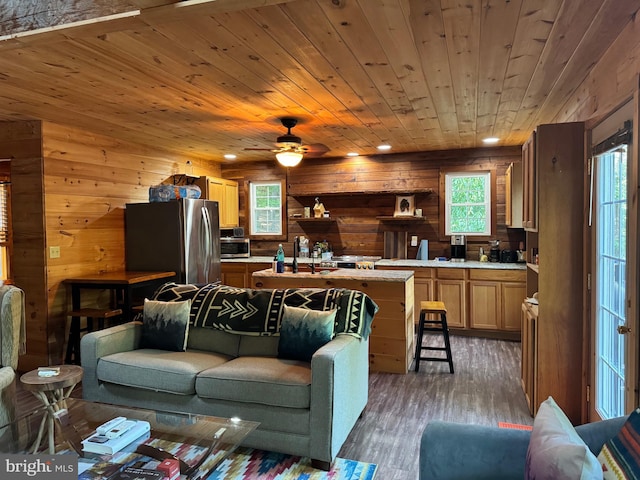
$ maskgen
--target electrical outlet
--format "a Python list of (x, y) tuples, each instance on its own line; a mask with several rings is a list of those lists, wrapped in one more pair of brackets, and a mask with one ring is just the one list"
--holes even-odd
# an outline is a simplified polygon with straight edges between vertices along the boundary
[(50, 258), (52, 259), (56, 258), (60, 258), (60, 247), (58, 246), (51, 246), (50, 249)]
[(418, 237), (417, 235), (413, 235), (411, 236), (410, 245), (415, 247), (416, 246), (418, 245)]

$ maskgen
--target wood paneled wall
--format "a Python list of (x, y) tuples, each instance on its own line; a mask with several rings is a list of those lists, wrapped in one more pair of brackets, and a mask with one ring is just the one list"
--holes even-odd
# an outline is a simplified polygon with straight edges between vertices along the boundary
[[(190, 171), (195, 175), (220, 175), (219, 165), (207, 163), (197, 159), (177, 158), (149, 148), (123, 142), (77, 129), (45, 122), (0, 123), (0, 137), (14, 138), (12, 152), (3, 142), (2, 151), (12, 157), (13, 208), (15, 213), (13, 228), (15, 238), (13, 265), (15, 283), (26, 291), (28, 307), (27, 354), (20, 358), (20, 370), (28, 370), (39, 365), (60, 363), (67, 334), (66, 315), (68, 296), (62, 281), (66, 278), (98, 272), (125, 269), (124, 238), (124, 209), (126, 203), (148, 201), (148, 186), (170, 181), (173, 175)], [(93, 297), (85, 297), (90, 304), (98, 306), (110, 300), (107, 292), (99, 292)], [(49, 259), (49, 246), (60, 246), (61, 258)], [(32, 133), (32, 138), (21, 139), (13, 134), (17, 128)]]
[[(524, 241), (524, 231), (520, 229), (507, 229), (505, 225), (505, 171), (510, 163), (521, 161), (521, 147), (508, 147), (376, 156), (351, 159), (304, 159), (300, 165), (287, 171), (274, 161), (222, 166), (222, 176), (239, 181), (240, 196), (240, 221), (248, 233), (246, 209), (248, 202), (248, 182), (253, 181), (285, 178), (288, 186), (287, 208), (288, 222), (288, 236), (285, 248), (286, 255), (292, 255), (294, 235), (304, 235), (313, 242), (325, 239), (331, 243), (335, 254), (383, 255), (385, 231), (403, 231), (429, 241), (429, 257), (450, 255), (449, 239), (443, 237), (439, 229), (439, 203), (442, 199), (439, 184), (440, 169), (466, 167), (472, 168), (495, 169), (497, 176), (497, 230), (494, 238), (500, 239), (502, 248), (517, 248), (520, 241)], [(387, 222), (376, 217), (394, 215), (396, 195), (415, 194), (415, 207), (423, 209), (426, 222)], [(317, 195), (336, 221), (318, 223), (300, 222), (290, 218), (293, 214), (302, 213), (304, 205), (312, 207)], [(252, 255), (274, 255), (278, 242), (251, 240)], [(487, 247), (487, 241), (483, 240), (469, 243), (468, 258), (476, 258), (480, 246)], [(416, 258), (417, 247), (407, 246), (407, 258)]]

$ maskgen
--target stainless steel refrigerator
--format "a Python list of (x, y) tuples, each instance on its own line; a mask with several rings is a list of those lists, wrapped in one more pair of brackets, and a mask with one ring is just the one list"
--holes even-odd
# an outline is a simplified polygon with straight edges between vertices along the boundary
[(125, 212), (125, 250), (127, 271), (173, 271), (177, 273), (175, 280), (180, 283), (204, 284), (221, 281), (218, 202), (198, 199), (182, 199), (168, 202), (143, 203), (127, 204)]

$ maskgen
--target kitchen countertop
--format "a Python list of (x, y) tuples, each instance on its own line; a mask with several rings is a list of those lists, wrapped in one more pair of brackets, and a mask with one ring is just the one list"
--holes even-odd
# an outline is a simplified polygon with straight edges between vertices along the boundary
[(252, 273), (254, 278), (278, 278), (315, 279), (319, 280), (330, 279), (353, 280), (385, 281), (390, 282), (405, 282), (414, 276), (414, 272), (410, 270), (373, 270), (345, 269), (341, 268), (333, 270), (323, 270), (314, 274), (307, 272), (302, 272), (294, 273), (287, 271), (283, 273), (275, 273), (271, 268)]
[[(395, 267), (418, 268), (457, 268), (480, 269), (503, 270), (526, 270), (526, 264), (522, 263), (499, 263), (472, 261), (458, 262), (427, 260), (405, 259), (383, 259), (375, 262), (376, 267)], [(221, 260), (224, 263), (272, 263), (274, 257), (264, 256), (252, 256), (247, 258), (225, 258)], [(310, 258), (301, 258), (297, 260), (299, 264), (308, 264), (312, 263)], [(292, 264), (293, 257), (286, 257), (284, 262), (288, 265)], [(321, 262), (315, 261), (317, 265)]]

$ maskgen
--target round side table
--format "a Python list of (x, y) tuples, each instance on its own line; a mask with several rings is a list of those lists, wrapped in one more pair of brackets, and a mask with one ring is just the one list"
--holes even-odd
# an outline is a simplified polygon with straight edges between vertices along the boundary
[(66, 401), (76, 385), (82, 380), (83, 370), (81, 366), (75, 365), (61, 365), (56, 367), (60, 369), (59, 375), (49, 377), (42, 377), (38, 375), (38, 370), (34, 370), (24, 374), (20, 378), (23, 387), (37, 397), (47, 409), (47, 413), (43, 416), (37, 436), (33, 446), (34, 455), (40, 447), (45, 428), (46, 426), (48, 430), (49, 454), (55, 453), (54, 427), (54, 423), (56, 412), (66, 408)]

